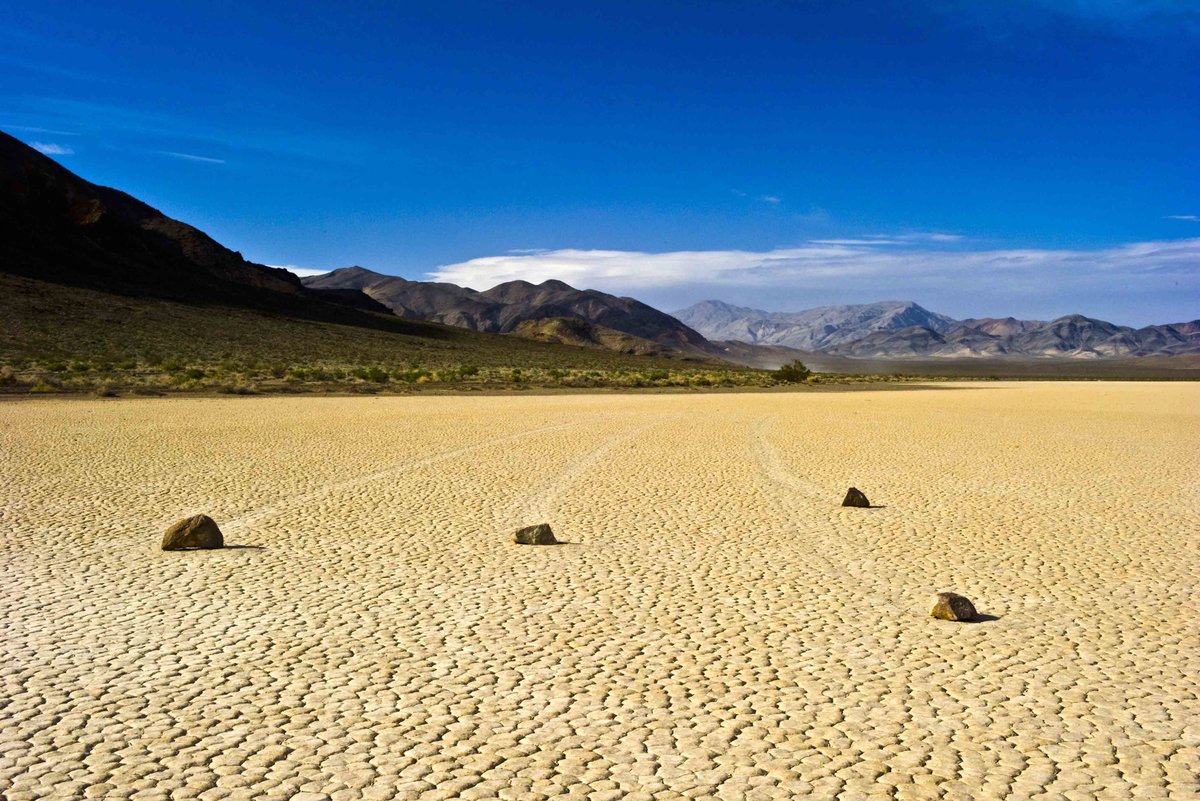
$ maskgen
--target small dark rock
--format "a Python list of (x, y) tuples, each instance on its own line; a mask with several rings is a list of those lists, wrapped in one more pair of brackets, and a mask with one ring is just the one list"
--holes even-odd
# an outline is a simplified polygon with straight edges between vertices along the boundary
[(551, 527), (546, 523), (525, 527), (518, 530), (514, 533), (513, 540), (516, 544), (535, 545), (552, 545), (558, 542), (553, 533)]
[(937, 596), (937, 601), (931, 613), (932, 617), (943, 620), (954, 621), (969, 621), (975, 618), (977, 614), (972, 602), (964, 596), (951, 592), (939, 592)]
[(865, 494), (855, 487), (850, 487), (848, 490), (842, 503), (843, 507), (869, 508), (871, 505)]
[(179, 520), (167, 529), (162, 542), (162, 550), (166, 551), (200, 549), (216, 549), (224, 547), (223, 536), (214, 519), (202, 514)]

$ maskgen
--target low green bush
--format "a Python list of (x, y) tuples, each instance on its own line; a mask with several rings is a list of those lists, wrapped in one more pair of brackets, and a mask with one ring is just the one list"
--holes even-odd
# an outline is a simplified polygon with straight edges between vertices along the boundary
[(807, 381), (811, 375), (811, 371), (799, 360), (795, 360), (771, 372), (772, 377), (778, 381), (786, 383), (798, 383)]

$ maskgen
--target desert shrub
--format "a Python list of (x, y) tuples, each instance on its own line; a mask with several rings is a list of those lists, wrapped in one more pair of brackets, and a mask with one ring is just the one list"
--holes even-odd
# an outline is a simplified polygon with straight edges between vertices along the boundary
[(778, 381), (786, 383), (797, 383), (807, 381), (811, 375), (811, 371), (799, 360), (795, 360), (771, 372), (772, 377)]
[(50, 393), (57, 392), (60, 386), (56, 383), (43, 379), (37, 381), (30, 389), (30, 393)]
[(203, 368), (193, 367), (183, 371), (186, 378), (193, 380), (198, 380), (206, 376), (206, 372)]
[[(308, 380), (325, 382), (334, 380), (334, 373), (322, 367), (312, 367), (302, 372), (303, 376)], [(297, 375), (301, 375), (301, 371), (297, 371)]]
[(0, 366), (0, 386), (12, 386), (17, 384), (18, 382), (15, 372), (11, 366), (7, 365)]
[(415, 383), (419, 377), (423, 374), (423, 371), (413, 368), (406, 370), (397, 370), (393, 375), (394, 380), (407, 383)]
[(459, 374), (463, 377), (472, 377), (478, 375), (480, 371), (479, 365), (464, 365), (459, 368)]
[(227, 384), (217, 387), (217, 392), (224, 394), (239, 395), (251, 395), (258, 394), (256, 388), (252, 385), (244, 383), (238, 383), (236, 384)]
[(117, 397), (117, 392), (111, 386), (104, 384), (95, 387), (91, 393), (97, 397)]
[(167, 395), (163, 391), (153, 387), (139, 386), (132, 390), (133, 394), (141, 396), (161, 397)]

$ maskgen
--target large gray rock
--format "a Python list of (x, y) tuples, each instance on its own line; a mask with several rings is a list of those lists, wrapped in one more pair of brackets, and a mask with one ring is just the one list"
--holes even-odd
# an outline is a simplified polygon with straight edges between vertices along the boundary
[(179, 520), (166, 530), (162, 543), (162, 550), (166, 551), (200, 549), (217, 549), (223, 547), (223, 535), (214, 520), (206, 515), (201, 514)]
[(871, 505), (864, 493), (854, 487), (850, 487), (847, 492), (842, 503), (843, 507), (869, 508)]
[(969, 621), (974, 619), (977, 614), (972, 602), (964, 596), (951, 592), (939, 592), (937, 596), (937, 600), (931, 612), (932, 617), (943, 620), (954, 621)]
[(551, 527), (546, 523), (525, 527), (518, 530), (514, 533), (513, 539), (516, 544), (533, 545), (552, 545), (558, 542), (553, 533)]

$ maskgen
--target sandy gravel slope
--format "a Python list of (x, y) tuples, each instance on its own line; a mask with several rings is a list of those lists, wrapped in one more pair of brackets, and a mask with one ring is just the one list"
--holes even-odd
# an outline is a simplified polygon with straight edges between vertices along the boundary
[[(0, 615), (0, 794), (9, 801), (37, 798), (242, 799), (627, 798), (1057, 799), (1196, 798), (1200, 728), (1197, 594), (1200, 468), (1200, 386), (1193, 384), (967, 384), (912, 391), (822, 394), (43, 401), (0, 404)], [(198, 510), (213, 514), (236, 549), (166, 554), (156, 549), (165, 523)], [(926, 617), (936, 589), (963, 591), (993, 620), (967, 626)], [(547, 519), (570, 544), (542, 549), (509, 545), (509, 529)], [(851, 483), (884, 508), (851, 511), (837, 505)]]

